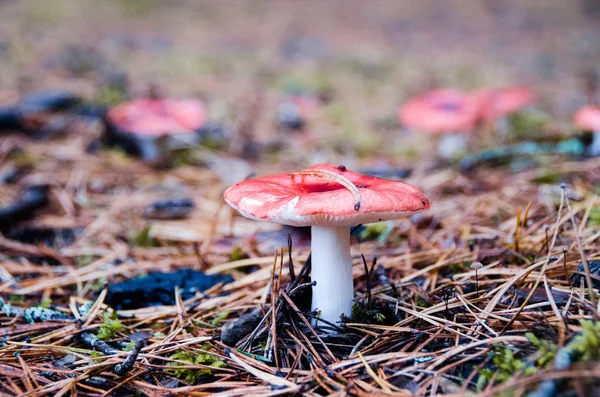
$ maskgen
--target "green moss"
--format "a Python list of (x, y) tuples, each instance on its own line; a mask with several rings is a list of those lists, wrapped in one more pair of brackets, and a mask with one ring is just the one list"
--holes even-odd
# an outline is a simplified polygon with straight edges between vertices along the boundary
[(595, 205), (591, 210), (589, 214), (589, 218), (588, 223), (591, 226), (595, 226), (600, 225), (600, 205)]
[(125, 351), (129, 351), (133, 350), (134, 347), (136, 343), (135, 341), (131, 341), (126, 344), (126, 346), (121, 350)]
[(541, 340), (532, 333), (526, 333), (525, 335), (528, 339), (535, 347), (539, 356), (536, 361), (536, 367), (539, 368), (550, 369), (556, 355), (558, 348), (556, 344), (550, 341), (546, 340)]
[(463, 272), (464, 272), (467, 267), (467, 264), (463, 262), (459, 263), (457, 263), (449, 265), (447, 268), (449, 273), (452, 274), (459, 274)]
[(170, 151), (169, 159), (168, 163), (174, 167), (179, 167), (189, 165), (194, 165), (194, 157), (192, 149), (188, 148), (177, 148), (179, 149), (174, 149)]
[(129, 238), (129, 244), (134, 247), (147, 248), (156, 247), (158, 244), (157, 240), (151, 237), (149, 233), (151, 227), (147, 226), (141, 230), (137, 232), (132, 233)]
[(122, 323), (117, 317), (116, 311), (111, 314), (104, 312), (104, 322), (100, 327), (98, 331), (97, 336), (100, 340), (108, 340), (112, 338), (116, 333), (124, 329), (126, 327)]
[(103, 105), (110, 107), (115, 106), (127, 100), (128, 96), (124, 89), (120, 87), (112, 85), (104, 85), (99, 88), (94, 97), (94, 101), (98, 104)]
[(16, 150), (11, 151), (7, 157), (14, 162), (17, 167), (36, 168), (40, 162), (40, 158), (28, 152), (21, 150), (16, 149)]
[(477, 383), (478, 390), (481, 391), (489, 382), (502, 383), (508, 380), (517, 373), (521, 372), (526, 375), (531, 375), (537, 371), (536, 367), (528, 364), (525, 359), (515, 357), (513, 351), (508, 348), (501, 346), (494, 346), (493, 359), (494, 368), (485, 368), (481, 370)]
[(531, 180), (532, 183), (539, 184), (557, 184), (561, 181), (564, 176), (563, 174), (551, 173), (546, 173), (548, 174), (543, 174), (536, 177)]
[(353, 304), (352, 309), (352, 321), (354, 322), (366, 324), (385, 324), (387, 319), (386, 315), (381, 311), (369, 305), (367, 301), (358, 301)]
[(572, 341), (568, 345), (569, 352), (579, 357), (579, 361), (596, 361), (600, 360), (600, 322), (588, 321), (585, 320), (580, 322), (583, 329), (581, 333), (574, 337)]
[(532, 136), (539, 135), (541, 131), (544, 127), (547, 121), (547, 116), (545, 113), (531, 109), (527, 109), (513, 113), (509, 117), (510, 131), (513, 138), (517, 140), (528, 139)]
[(118, 159), (126, 159), (130, 156), (129, 155), (126, 150), (122, 147), (117, 145), (110, 148), (108, 152), (112, 155)]
[(419, 296), (418, 295), (415, 299), (415, 303), (417, 307), (423, 308), (427, 308), (432, 306), (431, 302)]
[(212, 320), (210, 321), (211, 325), (216, 326), (225, 319), (229, 316), (230, 312), (228, 311), (224, 311), (218, 315)]
[(377, 312), (379, 313), (375, 313), (374, 316), (376, 322), (381, 324), (385, 322), (386, 318), (384, 314)]
[(223, 139), (218, 139), (217, 137), (213, 137), (207, 136), (209, 137), (204, 138), (201, 143), (202, 145), (203, 146), (209, 149), (218, 150), (223, 149), (224, 147), (225, 141), (224, 143)]
[[(175, 360), (188, 362), (192, 365), (204, 365), (216, 368), (222, 368), (226, 367), (226, 363), (216, 356), (208, 353), (196, 353), (183, 350), (179, 350), (168, 358)], [(174, 368), (167, 371), (179, 379), (182, 379), (191, 384), (195, 384), (200, 377), (212, 374), (212, 369), (178, 368)], [(169, 362), (167, 366), (184, 366), (186, 365), (179, 362)], [(202, 347), (203, 350), (208, 350), (211, 346), (205, 343)]]
[(88, 265), (92, 263), (95, 259), (96, 257), (93, 255), (83, 255), (75, 258), (76, 265), (79, 267), (83, 267)]
[(362, 240), (372, 240), (379, 239), (383, 235), (389, 234), (390, 225), (386, 222), (375, 222), (377, 223), (366, 224), (362, 229), (359, 234), (359, 238)]
[(363, 317), (364, 309), (364, 305), (360, 302), (355, 302), (352, 306), (352, 319), (355, 320), (356, 320)]
[(104, 278), (100, 278), (91, 284), (90, 290), (96, 292), (102, 290), (107, 283), (107, 280)]
[[(477, 387), (480, 392), (488, 383), (492, 381), (496, 384), (505, 382), (517, 373), (521, 373), (526, 376), (534, 374), (539, 370), (550, 370), (559, 347), (555, 343), (547, 340), (541, 340), (532, 333), (526, 333), (525, 335), (535, 349), (533, 354), (533, 358), (525, 357), (517, 357), (513, 351), (506, 347), (496, 345), (492, 354), (493, 358), (493, 367), (482, 369), (477, 382)], [(576, 349), (588, 349), (591, 347), (587, 340)], [(511, 395), (509, 390), (507, 395)]]
[(49, 309), (52, 304), (52, 300), (48, 298), (41, 300), (39, 307), (46, 309)]
[(229, 255), (229, 260), (231, 261), (235, 261), (249, 258), (249, 257), (243, 250), (243, 249), (238, 246), (235, 246), (232, 251)]

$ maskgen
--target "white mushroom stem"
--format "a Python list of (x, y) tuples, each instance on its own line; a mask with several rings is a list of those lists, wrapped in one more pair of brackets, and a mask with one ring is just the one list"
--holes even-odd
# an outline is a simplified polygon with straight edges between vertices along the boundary
[(589, 154), (594, 157), (599, 156), (600, 156), (600, 130), (595, 130), (593, 134), (593, 138), (591, 146), (589, 150)]
[(438, 152), (443, 158), (448, 159), (452, 159), (467, 149), (467, 134), (461, 133), (448, 133), (441, 136), (438, 143)]
[[(352, 264), (350, 252), (350, 228), (346, 226), (312, 226), (311, 251), (311, 279), (317, 283), (313, 288), (312, 310), (320, 312), (318, 317), (335, 324), (340, 321), (340, 314), (351, 317), (354, 294), (352, 271)], [(317, 320), (314, 325), (319, 325)]]

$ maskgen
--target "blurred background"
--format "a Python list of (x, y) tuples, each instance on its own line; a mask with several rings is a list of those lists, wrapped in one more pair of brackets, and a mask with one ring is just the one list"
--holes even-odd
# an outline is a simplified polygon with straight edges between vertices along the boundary
[[(596, 0), (543, 0), (353, 1), (238, 1), (80, 0), (0, 0), (0, 103), (11, 103), (23, 93), (52, 88), (66, 89), (107, 107), (128, 99), (146, 95), (151, 86), (168, 96), (202, 98), (206, 103), (211, 121), (229, 126), (229, 151), (240, 154), (246, 141), (268, 143), (279, 140), (309, 141), (309, 147), (320, 147), (325, 154), (301, 163), (351, 156), (388, 155), (401, 160), (415, 155), (408, 136), (398, 135), (397, 107), (415, 95), (443, 86), (469, 90), (483, 87), (526, 86), (538, 93), (536, 107), (553, 118), (553, 127), (568, 132), (572, 113), (588, 102), (587, 87), (600, 69), (600, 2)], [(310, 125), (310, 138), (282, 137), (276, 121), (283, 101), (292, 93), (302, 92), (320, 99), (321, 109)]]

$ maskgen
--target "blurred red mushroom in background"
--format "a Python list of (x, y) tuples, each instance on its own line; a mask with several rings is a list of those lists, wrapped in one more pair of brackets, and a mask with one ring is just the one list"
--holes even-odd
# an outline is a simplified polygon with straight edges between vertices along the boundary
[(478, 113), (477, 102), (468, 94), (458, 89), (439, 89), (424, 94), (409, 101), (400, 108), (398, 115), (400, 123), (407, 128), (417, 131), (441, 136), (438, 141), (438, 153), (445, 158), (452, 158), (465, 151), (467, 144), (467, 134), (473, 131), (476, 125)]
[(535, 95), (533, 91), (524, 87), (508, 87), (504, 88), (486, 88), (477, 90), (471, 94), (479, 107), (479, 120), (492, 131), (496, 131), (503, 135), (507, 135), (511, 130), (511, 124), (508, 116), (514, 115), (517, 112), (525, 109), (535, 101)]
[(176, 143), (197, 144), (201, 138), (200, 132), (207, 119), (207, 113), (203, 102), (195, 99), (187, 99), (183, 100), (170, 98), (164, 99), (139, 99), (123, 103), (108, 110), (105, 118), (106, 126), (105, 140), (107, 144), (120, 146), (131, 154), (138, 155), (145, 160), (154, 161), (160, 157), (159, 139), (174, 138), (172, 142), (167, 142), (167, 147), (177, 147)]
[(496, 120), (526, 107), (534, 102), (535, 96), (532, 90), (522, 87), (511, 87), (507, 88), (494, 89), (488, 88), (477, 90), (473, 94), (480, 107), (480, 117), (490, 120)]
[(574, 116), (574, 122), (578, 128), (586, 132), (590, 140), (588, 143), (587, 155), (592, 156), (600, 156), (600, 107), (594, 106), (584, 106), (577, 111)]

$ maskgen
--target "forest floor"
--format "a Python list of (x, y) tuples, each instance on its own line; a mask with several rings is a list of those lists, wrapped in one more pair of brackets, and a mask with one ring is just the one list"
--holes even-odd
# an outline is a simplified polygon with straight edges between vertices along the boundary
[[(570, 121), (574, 111), (587, 102), (586, 88), (600, 65), (600, 32), (595, 11), (569, 1), (424, 1), (328, 2), (296, 1), (90, 1), (0, 0), (0, 106), (12, 105), (25, 94), (46, 89), (68, 90), (94, 104), (109, 106), (156, 89), (166, 95), (204, 99), (219, 149), (196, 147), (170, 152), (166, 164), (151, 164), (113, 148), (90, 149), (103, 133), (102, 121), (91, 116), (67, 118), (63, 128), (42, 139), (18, 132), (0, 135), (0, 207), (6, 207), (34, 186), (48, 186), (48, 202), (27, 221), (0, 225), (0, 393), (7, 396), (114, 395), (374, 395), (583, 396), (599, 394), (600, 296), (600, 159), (543, 151), (507, 158), (500, 164), (479, 163), (470, 168), (437, 159), (431, 137), (405, 131), (397, 124), (397, 107), (414, 95), (435, 87), (477, 88), (525, 85), (537, 92), (536, 108), (506, 135), (485, 136), (478, 143), (492, 148), (527, 141), (566, 141), (580, 134)], [(253, 221), (235, 214), (221, 198), (225, 188), (249, 176), (292, 171), (323, 161), (352, 169), (402, 174), (431, 200), (431, 210), (409, 218), (363, 227), (353, 236), (352, 251), (356, 304), (353, 316), (334, 334), (310, 326), (309, 266), (310, 235), (306, 230)], [(293, 90), (328, 98), (302, 132), (289, 132), (277, 127), (277, 108)], [(183, 216), (152, 213), (165, 199), (171, 212), (174, 200), (184, 200)], [(178, 271), (172, 280), (152, 280), (148, 273)]]

